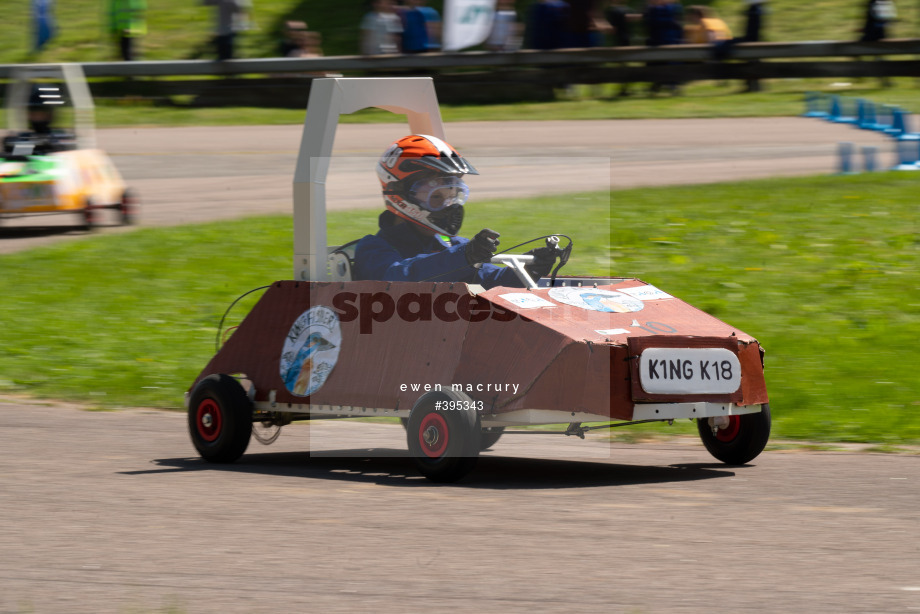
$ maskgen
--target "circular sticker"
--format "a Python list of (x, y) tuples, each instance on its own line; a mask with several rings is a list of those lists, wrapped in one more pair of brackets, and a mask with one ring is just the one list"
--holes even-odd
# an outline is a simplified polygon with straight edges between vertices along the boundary
[(280, 361), (280, 375), (288, 391), (297, 396), (309, 396), (321, 388), (336, 364), (341, 344), (341, 332), (339, 319), (336, 313), (328, 307), (316, 306), (303, 313), (293, 324), (285, 340)]
[(558, 302), (593, 311), (623, 313), (641, 311), (644, 307), (644, 303), (640, 300), (622, 293), (594, 288), (576, 287), (561, 287), (549, 289), (549, 296)]

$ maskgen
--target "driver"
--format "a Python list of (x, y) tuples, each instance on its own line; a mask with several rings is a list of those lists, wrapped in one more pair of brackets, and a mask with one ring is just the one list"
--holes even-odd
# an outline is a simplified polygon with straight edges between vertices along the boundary
[[(521, 283), (512, 269), (488, 264), (499, 245), (499, 233), (483, 228), (471, 240), (457, 236), (462, 224), (469, 188), (461, 179), (464, 174), (479, 174), (459, 153), (443, 140), (427, 135), (410, 135), (395, 141), (382, 155), (376, 167), (381, 184), (386, 209), (379, 217), (379, 233), (363, 237), (356, 245), (354, 277), (360, 280), (463, 282), (482, 285), (486, 289), (497, 286), (522, 287)], [(531, 251), (535, 259), (525, 267), (532, 278), (537, 279), (550, 273), (557, 255), (553, 248), (544, 247)]]
[(55, 107), (66, 103), (60, 89), (57, 85), (45, 84), (33, 84), (26, 108), (28, 122), (30, 131), (18, 133), (8, 136), (4, 139), (4, 150), (8, 153), (12, 152), (17, 143), (28, 143), (33, 145), (32, 154), (41, 155), (61, 151), (76, 149), (76, 145), (73, 135), (67, 132), (53, 128)]

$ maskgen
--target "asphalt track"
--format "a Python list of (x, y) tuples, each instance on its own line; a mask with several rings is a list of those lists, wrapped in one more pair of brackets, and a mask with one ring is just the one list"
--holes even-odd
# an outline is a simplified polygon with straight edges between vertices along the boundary
[(398, 425), (329, 421), (288, 426), (270, 448), (254, 442), (238, 464), (218, 467), (197, 459), (187, 436), (184, 414), (152, 411), (86, 412), (64, 407), (0, 403), (0, 512), (0, 612), (91, 613), (469, 612), (782, 613), (900, 613), (920, 610), (920, 466), (920, 456), (841, 452), (767, 451), (747, 467), (729, 467), (713, 461), (695, 438), (644, 444), (616, 444), (546, 435), (505, 435), (460, 485), (438, 486), (417, 477), (405, 452), (405, 435)]
[[(195, 457), (181, 413), (136, 410), (100, 412), (7, 399), (0, 406), (0, 613), (120, 613), (435, 612), (881, 612), (920, 612), (920, 456), (843, 452), (767, 451), (747, 467), (728, 467), (713, 461), (695, 438), (634, 445), (548, 436), (507, 436), (483, 456), (475, 472), (460, 486), (435, 486), (418, 477), (404, 455), (405, 437), (397, 426), (338, 422), (291, 425), (271, 448), (253, 442), (242, 462), (229, 466), (208, 465)], [(834, 172), (838, 141), (879, 146), (882, 163), (893, 155), (876, 135), (814, 120), (789, 119), (457, 124), (448, 126), (448, 139), (480, 167), (473, 198), (520, 195)], [(297, 127), (102, 130), (98, 138), (143, 200), (142, 225), (166, 225), (289, 210), (292, 173), (300, 135)], [(378, 206), (372, 165), (383, 145), (403, 134), (401, 126), (340, 126), (329, 190), (332, 207)], [(61, 218), (50, 232), (21, 219), (0, 231), (0, 251), (83, 237)]]
[[(876, 133), (811, 118), (776, 118), (661, 120), (611, 120), (453, 123), (446, 126), (447, 139), (479, 168), (481, 175), (467, 177), (472, 192), (469, 206), (486, 199), (660, 185), (675, 185), (769, 177), (832, 173), (838, 168), (838, 142), (853, 142), (857, 153), (864, 147), (876, 147), (878, 167), (895, 164), (890, 140)], [(190, 128), (131, 128), (99, 130), (98, 140), (142, 201), (141, 223), (145, 225), (174, 225), (265, 213), (290, 213), (294, 169), (301, 138), (301, 126)], [(406, 124), (345, 125), (338, 128), (331, 168), (326, 186), (329, 209), (380, 208), (381, 196), (373, 165), (389, 143), (406, 134)], [(83, 233), (75, 228), (76, 215), (7, 220), (0, 229), (0, 254)], [(630, 206), (613, 196), (611, 209)], [(857, 155), (853, 162), (857, 169), (863, 160)]]

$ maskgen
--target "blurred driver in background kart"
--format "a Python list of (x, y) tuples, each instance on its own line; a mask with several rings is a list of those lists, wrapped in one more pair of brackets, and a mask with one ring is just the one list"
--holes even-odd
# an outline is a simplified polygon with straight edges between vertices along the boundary
[(33, 84), (26, 108), (28, 125), (30, 131), (13, 134), (4, 138), (4, 153), (11, 153), (17, 144), (32, 144), (32, 153), (39, 155), (61, 151), (72, 150), (76, 148), (75, 138), (72, 133), (53, 128), (55, 109), (66, 102), (59, 86), (50, 84)]
[[(499, 245), (499, 233), (483, 228), (471, 240), (457, 236), (462, 224), (469, 188), (461, 179), (466, 174), (480, 173), (452, 147), (441, 139), (427, 135), (409, 135), (394, 142), (379, 159), (376, 168), (381, 185), (386, 209), (379, 217), (379, 233), (363, 237), (357, 244), (355, 252), (354, 279), (360, 280), (463, 282), (482, 285), (486, 289), (497, 286), (522, 287), (521, 283), (512, 269), (488, 264)], [(556, 253), (553, 248), (545, 247), (530, 251), (535, 260), (525, 267), (534, 280), (548, 275), (555, 263)]]

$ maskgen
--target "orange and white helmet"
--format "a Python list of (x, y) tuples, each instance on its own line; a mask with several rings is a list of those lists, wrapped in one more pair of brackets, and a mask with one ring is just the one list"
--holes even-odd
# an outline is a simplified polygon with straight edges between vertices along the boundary
[(469, 195), (469, 188), (460, 178), (465, 174), (480, 174), (454, 148), (439, 138), (428, 135), (410, 135), (397, 140), (385, 151), (379, 160), (376, 169), (381, 183), (385, 204), (388, 210), (402, 218), (434, 232), (453, 236), (459, 231), (463, 215), (463, 206)]

